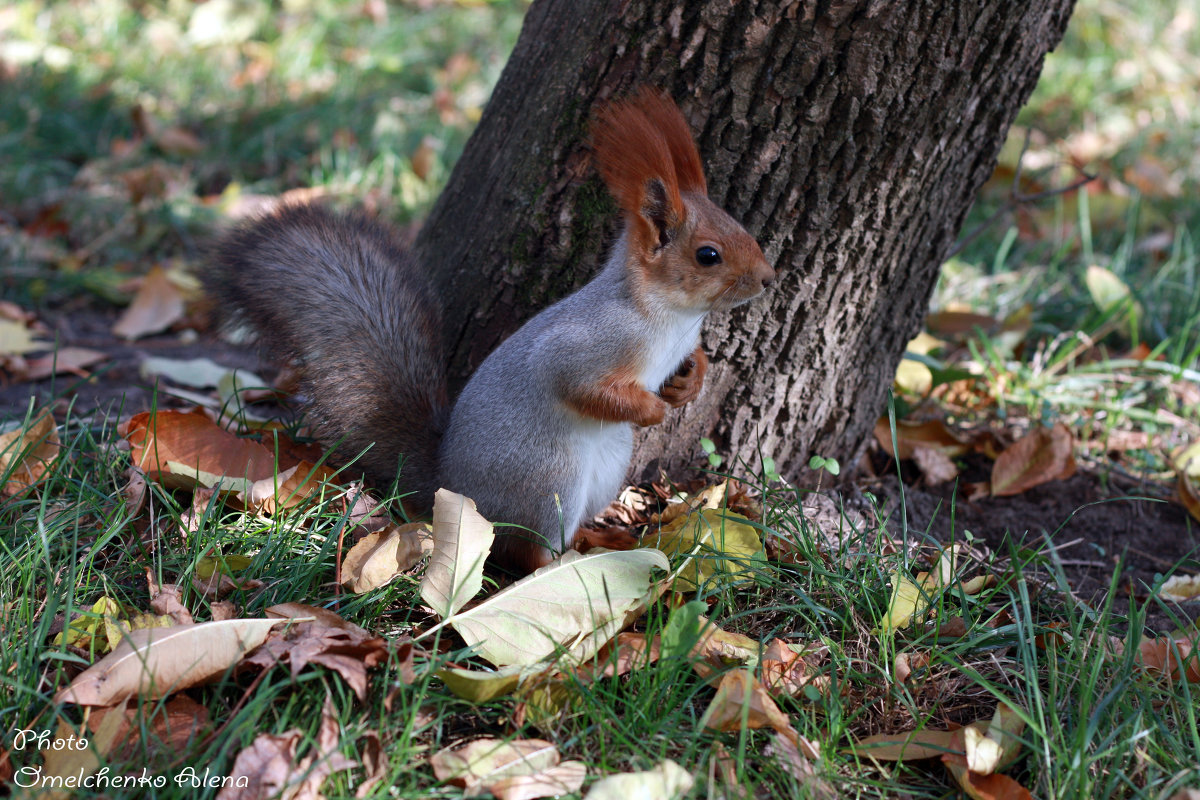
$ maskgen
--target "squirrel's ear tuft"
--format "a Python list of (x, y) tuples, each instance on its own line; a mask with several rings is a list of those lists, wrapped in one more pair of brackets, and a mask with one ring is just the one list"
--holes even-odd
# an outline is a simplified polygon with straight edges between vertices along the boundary
[(631, 96), (606, 103), (596, 111), (592, 125), (592, 143), (598, 168), (608, 188), (624, 211), (637, 215), (653, 225), (660, 240), (664, 234), (663, 224), (679, 224), (687, 215), (680, 195), (680, 191), (707, 192), (701, 161), (687, 124), (678, 108), (670, 98), (655, 89), (644, 86)]

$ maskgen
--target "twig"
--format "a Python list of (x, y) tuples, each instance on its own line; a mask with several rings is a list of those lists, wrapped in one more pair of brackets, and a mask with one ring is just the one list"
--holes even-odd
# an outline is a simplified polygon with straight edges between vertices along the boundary
[(1081, 178), (1066, 186), (1026, 195), (1020, 192), (1019, 184), (1023, 171), (1023, 160), (1030, 143), (1031, 130), (1027, 128), (1024, 142), (1017, 163), (1008, 199), (1003, 205), (956, 242), (954, 246), (945, 254), (944, 260), (956, 255), (1000, 218), (1020, 206), (1035, 203), (1048, 198), (1075, 191), (1099, 177), (1091, 174), (1076, 166), (1072, 165), (1080, 174)]

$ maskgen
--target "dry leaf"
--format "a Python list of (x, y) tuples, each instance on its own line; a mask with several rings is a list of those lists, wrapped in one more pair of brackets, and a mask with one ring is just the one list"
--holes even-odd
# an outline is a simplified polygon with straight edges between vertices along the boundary
[(420, 597), (444, 620), (453, 615), (469, 600), (476, 595), (482, 586), (483, 566), (494, 540), (492, 525), (477, 511), (474, 501), (444, 489), (439, 489), (435, 496), (432, 534), (434, 542), (429, 564), (420, 584)]
[(274, 619), (244, 619), (172, 627), (135, 630), (128, 634), (114, 651), (77, 676), (70, 685), (57, 694), (54, 702), (71, 702), (83, 705), (115, 705), (135, 695), (150, 699), (206, 682), (222, 674), (265, 640), (271, 628), (281, 623)]
[(242, 661), (243, 665), (269, 668), (276, 663), (287, 662), (294, 678), (308, 664), (317, 664), (337, 672), (350, 685), (361, 701), (366, 699), (368, 678), (367, 670), (387, 660), (387, 642), (328, 610), (296, 603), (289, 603), (270, 607), (266, 613), (298, 621), (283, 631), (276, 631), (253, 653)]
[(218, 793), (218, 800), (324, 800), (319, 788), (332, 773), (352, 768), (358, 765), (339, 752), (340, 732), (331, 702), (327, 697), (322, 714), (315, 745), (303, 759), (296, 760), (296, 750), (303, 732), (292, 729), (280, 735), (262, 734), (237, 755), (229, 777), (234, 780)]
[(759, 532), (742, 515), (717, 508), (704, 508), (694, 513), (678, 517), (657, 532), (644, 537), (642, 546), (657, 549), (680, 564), (675, 581), (675, 589), (679, 591), (691, 591), (717, 577), (732, 585), (752, 580), (755, 572), (752, 562), (765, 562), (765, 556)]
[(1142, 641), (1139, 647), (1141, 660), (1147, 670), (1168, 675), (1175, 680), (1180, 679), (1182, 666), (1182, 675), (1190, 682), (1200, 682), (1200, 659), (1197, 655), (1196, 642), (1186, 638), (1159, 637)]
[(291, 508), (299, 505), (320, 491), (323, 484), (327, 483), (335, 477), (335, 471), (323, 465), (315, 465), (305, 461), (283, 470), (277, 475), (270, 475), (254, 482), (249, 488), (238, 493), (237, 498), (246, 508), (265, 514), (274, 514), (278, 508)]
[(958, 468), (950, 458), (942, 450), (917, 443), (913, 448), (913, 459), (924, 476), (925, 482), (928, 486), (933, 486), (953, 480), (958, 476), (959, 472)]
[(151, 568), (147, 567), (145, 572), (150, 598), (150, 608), (159, 614), (167, 615), (180, 625), (192, 624), (194, 620), (191, 613), (182, 602), (182, 587), (175, 584), (165, 584), (160, 586), (156, 582)]
[(935, 449), (949, 457), (964, 455), (972, 449), (970, 440), (966, 435), (949, 429), (943, 420), (936, 419), (918, 423), (898, 420), (896, 424), (896, 448), (893, 448), (891, 429), (888, 417), (878, 418), (874, 430), (876, 440), (888, 455), (894, 457), (898, 456), (900, 460), (908, 460), (914, 458), (914, 449), (918, 446)]
[(40, 357), (27, 359), (23, 370), (16, 375), (18, 379), (31, 382), (41, 380), (57, 374), (73, 374), (82, 377), (89, 376), (86, 368), (109, 358), (108, 353), (81, 347), (60, 347), (54, 352)]
[(1200, 575), (1174, 575), (1163, 583), (1158, 593), (1161, 598), (1172, 601), (1181, 602), (1200, 600)]
[(695, 779), (689, 772), (670, 759), (661, 762), (651, 770), (606, 776), (594, 782), (585, 796), (585, 800), (640, 800), (644, 798), (656, 800), (674, 800), (685, 796), (691, 791)]
[(740, 730), (744, 728), (753, 729), (769, 727), (792, 738), (796, 736), (787, 716), (775, 703), (764, 685), (755, 679), (751, 671), (747, 669), (736, 669), (725, 673), (718, 685), (717, 692), (701, 720), (703, 726), (714, 730), (728, 732)]
[(782, 639), (776, 638), (767, 643), (759, 663), (763, 684), (774, 694), (796, 697), (800, 695), (806, 686), (812, 685), (824, 693), (829, 689), (830, 677), (818, 675), (815, 670), (806, 660), (802, 651), (797, 651)]
[(53, 418), (49, 412), (44, 412), (26, 428), (20, 428), (0, 436), (0, 475), (8, 475), (3, 487), (4, 496), (16, 495), (41, 480), (52, 468), (56, 462), (60, 449), (60, 442)]
[(135, 465), (144, 470), (148, 478), (170, 488), (192, 488), (199, 485), (211, 488), (220, 483), (224, 489), (244, 488), (248, 483), (275, 476), (275, 459), (273, 453), (259, 443), (240, 438), (216, 425), (200, 409), (190, 412), (160, 411), (153, 415), (148, 412), (137, 414), (127, 423), (125, 436), (132, 446), (131, 457)]
[(420, 522), (401, 525), (391, 525), (378, 532), (367, 535), (346, 553), (341, 566), (342, 585), (354, 593), (360, 594), (385, 585), (417, 564), (423, 556), (433, 548), (434, 542), (430, 526)]
[(609, 551), (584, 555), (570, 550), (558, 560), (515, 583), (499, 593), (448, 620), (470, 646), (476, 647), (478, 654), (496, 666), (535, 664), (564, 648), (581, 660), (592, 657), (599, 649), (625, 627), (662, 591), (651, 583), (653, 569), (668, 570), (667, 557), (656, 550), (641, 549), (629, 551)]
[(446, 748), (430, 756), (430, 763), (438, 780), (466, 789), (469, 794), (486, 787), (499, 780), (518, 775), (532, 775), (559, 764), (560, 756), (555, 745), (546, 740), (530, 739), (507, 741), (486, 738), (473, 741), (458, 749)]
[(130, 340), (165, 330), (184, 316), (184, 305), (182, 293), (170, 279), (165, 269), (156, 264), (142, 281), (139, 289), (132, 302), (111, 330), (115, 336)]
[[(100, 769), (101, 759), (107, 760), (117, 741), (124, 720), (121, 714), (112, 714), (99, 725), (88, 737), (75, 730), (64, 719), (59, 721), (54, 739), (45, 751), (44, 760), (40, 773), (41, 779), (52, 779), (46, 786), (54, 787), (53, 778), (64, 779), (60, 786), (70, 786), (65, 781), (71, 777), (81, 781)], [(38, 799), (56, 800), (74, 797), (76, 792), (59, 788), (36, 792)], [(71, 745), (72, 739), (76, 742), (85, 741), (86, 748), (81, 750)]]
[(1073, 436), (1061, 421), (1050, 428), (1038, 427), (1006, 449), (997, 457), (991, 474), (991, 494), (997, 497), (1015, 495), (1046, 482), (1068, 478), (1075, 473), (1075, 461), (1073, 455)]
[(927, 653), (903, 652), (896, 655), (894, 666), (895, 683), (906, 683), (914, 670), (927, 668), (929, 664), (929, 657)]

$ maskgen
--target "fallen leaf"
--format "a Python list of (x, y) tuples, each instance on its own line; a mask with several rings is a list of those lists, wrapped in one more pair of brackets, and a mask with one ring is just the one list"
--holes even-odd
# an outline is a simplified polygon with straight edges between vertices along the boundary
[(848, 748), (850, 752), (868, 758), (883, 761), (913, 761), (939, 757), (948, 753), (962, 754), (964, 750), (959, 731), (930, 730), (926, 729), (902, 734), (879, 734), (863, 738)]
[(149, 270), (130, 305), (111, 329), (113, 334), (121, 338), (132, 340), (165, 330), (184, 316), (184, 305), (182, 293), (161, 266), (156, 265)]
[(763, 683), (772, 694), (798, 697), (807, 686), (813, 686), (824, 693), (828, 691), (830, 680), (828, 676), (822, 676), (806, 661), (804, 647), (799, 652), (782, 639), (775, 638), (764, 648), (759, 664)]
[(499, 800), (534, 800), (538, 798), (555, 797), (580, 791), (587, 772), (587, 767), (582, 761), (565, 761), (542, 770), (534, 774), (513, 776), (499, 779), (488, 784), (487, 789)]
[(650, 770), (606, 776), (594, 782), (585, 796), (585, 800), (640, 800), (644, 798), (658, 800), (675, 800), (686, 796), (691, 790), (694, 784), (694, 778), (688, 771), (670, 759), (661, 762)]
[(814, 742), (798, 736), (793, 738), (783, 733), (776, 732), (766, 748), (766, 755), (775, 757), (781, 767), (806, 789), (806, 796), (812, 800), (837, 800), (841, 795), (833, 786), (818, 777), (811, 759), (819, 758), (819, 750)]
[(61, 446), (53, 418), (49, 412), (43, 412), (27, 428), (23, 427), (0, 436), (0, 476), (7, 476), (3, 488), (4, 495), (11, 496), (23, 491), (41, 480), (55, 465)]
[(499, 780), (518, 775), (532, 775), (560, 764), (560, 755), (555, 745), (546, 740), (528, 739), (507, 741), (496, 739), (485, 738), (475, 740), (459, 748), (448, 747), (432, 755), (429, 761), (438, 780), (466, 789), (471, 794)]
[(1060, 422), (1051, 428), (1037, 427), (999, 454), (993, 466), (991, 478), (991, 494), (996, 497), (1016, 495), (1041, 484), (1070, 477), (1075, 471), (1075, 461), (1073, 455), (1074, 440), (1066, 426)]
[(281, 623), (274, 619), (243, 619), (161, 628), (142, 629), (130, 632), (114, 651), (78, 675), (71, 684), (56, 695), (55, 702), (71, 702), (82, 705), (115, 705), (135, 695), (151, 699), (206, 682), (222, 674), (265, 640), (271, 628)]
[(906, 683), (914, 670), (927, 668), (929, 664), (929, 654), (910, 652), (897, 653), (894, 663), (894, 675), (896, 683)]
[(716, 508), (704, 508), (694, 513), (678, 517), (657, 532), (644, 537), (642, 546), (659, 550), (680, 564), (675, 580), (675, 588), (679, 591), (695, 590), (703, 583), (718, 579), (732, 585), (752, 580), (755, 573), (754, 562), (765, 563), (765, 554), (758, 530), (742, 515)]
[(40, 357), (27, 359), (25, 368), (17, 377), (21, 380), (33, 382), (58, 374), (73, 374), (87, 378), (86, 368), (102, 361), (108, 360), (110, 356), (105, 352), (79, 347), (60, 347), (54, 352)]
[(727, 732), (768, 727), (792, 737), (796, 735), (787, 716), (776, 704), (763, 684), (755, 679), (751, 671), (747, 669), (734, 669), (725, 674), (718, 685), (716, 694), (701, 719), (701, 726), (714, 730)]
[(918, 444), (913, 447), (913, 459), (924, 476), (927, 486), (934, 486), (951, 481), (957, 477), (959, 473), (958, 467), (954, 463), (942, 450), (936, 448)]
[[(70, 779), (81, 781), (95, 773), (101, 767), (101, 759), (107, 760), (115, 745), (122, 726), (123, 718), (118, 714), (106, 719), (87, 737), (74, 729), (64, 720), (60, 719), (54, 737), (45, 751), (44, 762), (40, 770), (40, 778), (47, 781), (44, 785), (52, 788), (48, 791), (36, 791), (36, 797), (56, 800), (74, 797), (76, 792), (59, 788), (72, 785)], [(80, 750), (76, 745), (82, 742), (85, 746)]]
[(207, 358), (181, 359), (174, 359), (162, 357), (147, 357), (139, 364), (139, 372), (143, 378), (152, 379), (156, 377), (166, 378), (173, 383), (194, 388), (215, 388), (218, 384), (231, 370), (218, 364)]
[(183, 625), (193, 624), (194, 620), (191, 613), (182, 602), (182, 587), (175, 584), (168, 584), (158, 585), (150, 567), (146, 567), (145, 573), (150, 597), (150, 608), (159, 614), (166, 615), (173, 619), (176, 624)]
[(189, 412), (170, 411), (144, 412), (136, 415), (127, 423), (125, 435), (131, 446), (131, 459), (150, 479), (170, 488), (190, 489), (198, 485), (212, 488), (219, 483), (227, 490), (232, 486), (243, 489), (246, 484), (276, 475), (274, 454), (260, 443), (240, 438), (216, 425), (200, 409)]
[(497, 666), (537, 663), (562, 650), (570, 651), (577, 660), (588, 659), (643, 611), (646, 604), (656, 598), (663, 588), (652, 583), (652, 570), (668, 570), (667, 558), (657, 550), (642, 549), (627, 551), (607, 551), (584, 555), (573, 550), (477, 605), (450, 618), (449, 623), (480, 656)]
[(1158, 595), (1163, 599), (1178, 602), (1182, 602), (1200, 600), (1200, 575), (1174, 575), (1166, 580), (1159, 589)]
[(900, 460), (908, 460), (914, 458), (914, 448), (921, 447), (936, 449), (947, 457), (954, 457), (966, 454), (972, 449), (971, 440), (964, 434), (951, 430), (942, 419), (935, 419), (917, 423), (901, 420), (896, 421), (896, 447), (893, 448), (890, 420), (885, 415), (877, 420), (874, 430), (876, 439), (885, 452), (894, 458), (898, 456)]
[(434, 542), (430, 526), (420, 522), (401, 525), (391, 525), (378, 532), (369, 534), (352, 547), (344, 557), (341, 568), (342, 585), (354, 593), (360, 594), (385, 585), (417, 564), (423, 556), (433, 548)]
[(1139, 647), (1141, 661), (1147, 670), (1167, 675), (1175, 680), (1179, 680), (1181, 676), (1190, 682), (1200, 682), (1200, 657), (1197, 653), (1196, 642), (1188, 638), (1164, 637), (1143, 640)]
[(484, 563), (494, 541), (493, 526), (477, 511), (474, 501), (444, 489), (439, 489), (435, 495), (432, 535), (434, 543), (428, 567), (420, 583), (420, 596), (443, 620), (452, 616), (481, 589)]
[(301, 462), (278, 473), (255, 481), (249, 488), (238, 493), (237, 498), (246, 508), (265, 514), (274, 514), (279, 508), (293, 508), (319, 493), (323, 487), (335, 478), (335, 471), (331, 468), (306, 462)]
[(267, 613), (296, 621), (285, 630), (273, 632), (259, 648), (243, 660), (242, 665), (268, 668), (277, 663), (287, 663), (294, 678), (307, 664), (316, 664), (337, 672), (350, 686), (361, 701), (366, 699), (368, 677), (366, 672), (387, 659), (387, 642), (328, 610), (294, 603), (269, 607)]

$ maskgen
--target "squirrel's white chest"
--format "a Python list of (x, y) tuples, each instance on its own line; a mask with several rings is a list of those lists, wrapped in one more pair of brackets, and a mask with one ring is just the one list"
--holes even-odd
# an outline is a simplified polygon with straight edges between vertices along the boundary
[(703, 313), (664, 312), (656, 321), (654, 340), (656, 346), (649, 348), (647, 359), (639, 376), (641, 382), (648, 391), (656, 392), (666, 380), (675, 374), (676, 370), (686, 357), (695, 349), (704, 317)]

